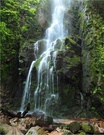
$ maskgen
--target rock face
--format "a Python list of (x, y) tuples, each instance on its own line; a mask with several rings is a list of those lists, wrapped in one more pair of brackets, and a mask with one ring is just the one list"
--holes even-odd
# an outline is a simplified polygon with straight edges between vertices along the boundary
[(24, 79), (22, 80), (26, 79), (27, 75), (27, 73), (31, 64), (32, 60), (34, 60), (34, 56), (35, 58), (34, 53), (34, 49), (33, 51), (34, 45), (33, 47), (34, 43), (31, 43), (27, 42), (23, 44), (25, 45), (24, 46), (20, 48), (19, 59), (20, 66), (19, 64), (20, 68), (19, 66), (20, 70), (19, 68), (20, 71), (21, 79)]
[[(26, 80), (30, 66), (35, 57), (34, 52), (34, 42), (30, 41), (27, 42), (23, 44), (25, 45), (20, 48), (19, 59), (19, 82), (20, 86), (19, 84), (19, 89), (17, 93), (17, 97), (16, 101), (18, 102), (18, 98), (23, 97), (20, 95), (23, 95), (23, 92)], [(32, 77), (35, 81), (36, 77), (36, 70), (34, 67)], [(21, 104), (20, 102), (19, 105)]]
[[(58, 82), (60, 101), (56, 106), (58, 113), (62, 112), (63, 115), (67, 115), (67, 111), (70, 112), (70, 117), (71, 116), (80, 116), (78, 115), (85, 117), (93, 115), (89, 110), (93, 107), (97, 109), (97, 105), (99, 108), (98, 113), (103, 116), (104, 116), (103, 105), (101, 101), (100, 102), (99, 94), (98, 90), (104, 90), (103, 75), (102, 77), (103, 71), (104, 73), (103, 68), (100, 69), (100, 65), (97, 65), (95, 60), (96, 58), (99, 62), (98, 57), (100, 57), (99, 53), (97, 58), (94, 53), (95, 51), (97, 55), (98, 50), (102, 49), (102, 46), (100, 49), (99, 46), (100, 43), (98, 43), (97, 42), (95, 47), (94, 34), (95, 36), (97, 31), (95, 25), (92, 20), (93, 15), (89, 17), (90, 12), (85, 11), (86, 15), (82, 12), (86, 3), (75, 1), (74, 1), (70, 4), (72, 4), (72, 8), (70, 9), (66, 9), (64, 22), (66, 29), (67, 27), (68, 33), (69, 35), (63, 41), (65, 50), (60, 52), (59, 48), (60, 44), (60, 39), (58, 39), (55, 48), (58, 52), (56, 60), (56, 68), (58, 75), (59, 82)], [(20, 67), (19, 66), (20, 74), (20, 82), (25, 83), (26, 77), (31, 63), (35, 56), (34, 57), (33, 43), (26, 42), (20, 49), (19, 63)], [(51, 10), (48, 9), (50, 4), (50, 1), (45, 2), (41, 7), (39, 14), (39, 23), (42, 29), (45, 29), (48, 24), (51, 17), (51, 13), (50, 15)], [(44, 50), (44, 47), (46, 43), (45, 40), (40, 40), (38, 46), (38, 54), (41, 54), (41, 51)], [(35, 66), (33, 70), (33, 74), (32, 78), (36, 78), (37, 71), (36, 71), (41, 60), (40, 58), (35, 64)], [(96, 33), (91, 33), (90, 28), (95, 29)], [(94, 96), (95, 89), (97, 89), (98, 95), (99, 96)], [(21, 84), (20, 89), (23, 89), (24, 85), (24, 84), (19, 83)], [(99, 34), (98, 40), (100, 42), (101, 38)], [(35, 85), (36, 85), (34, 81), (34, 86), (30, 89), (34, 89)], [(69, 108), (71, 107), (74, 108), (70, 111)], [(17, 96), (21, 96), (22, 92)], [(44, 93), (43, 91), (42, 96), (43, 98)], [(94, 18), (97, 22), (96, 17)], [(99, 68), (98, 71), (95, 69)], [(83, 17), (86, 16), (86, 19)], [(100, 16), (97, 17), (100, 19)], [(99, 30), (101, 26), (99, 26)], [(102, 63), (101, 67), (103, 67)], [(56, 89), (55, 87), (55, 91), (57, 91)], [(89, 21), (89, 23), (86, 22)], [(37, 47), (36, 45), (35, 48)], [(103, 52), (102, 55), (103, 57)], [(66, 109), (65, 111), (63, 110)]]
[(38, 21), (41, 27), (41, 28), (45, 28), (47, 22), (45, 16), (44, 9), (40, 9), (39, 14)]

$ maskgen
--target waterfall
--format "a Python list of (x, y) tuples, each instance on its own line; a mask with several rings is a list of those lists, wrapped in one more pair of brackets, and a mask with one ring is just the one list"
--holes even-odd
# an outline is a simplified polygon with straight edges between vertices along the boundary
[(25, 87), (23, 96), (20, 110), (23, 111), (24, 107), (24, 105), (28, 102), (26, 101), (30, 102), (30, 92), (31, 80), (31, 76), (32, 70), (34, 66), (35, 61), (34, 60), (31, 64), (28, 74)]
[(23, 109), (23, 105), (24, 107), (26, 101), (30, 102), (30, 97), (31, 99), (30, 93), (31, 77), (31, 73), (35, 63), (40, 60), (39, 64), (37, 68), (37, 87), (34, 91), (34, 110), (37, 109), (43, 110), (44, 111), (50, 114), (54, 111), (55, 104), (57, 104), (59, 96), (58, 93), (58, 74), (56, 68), (56, 61), (58, 52), (64, 49), (63, 40), (64, 38), (67, 34), (67, 32), (64, 26), (64, 15), (66, 8), (66, 6), (70, 7), (70, 0), (52, 0), (52, 4), (51, 4), (53, 8), (52, 11), (52, 21), (50, 26), (48, 27), (46, 31), (45, 38), (36, 42), (34, 45), (35, 61), (31, 64), (27, 78), (26, 84), (25, 86), (24, 93), (21, 106), (21, 110)]

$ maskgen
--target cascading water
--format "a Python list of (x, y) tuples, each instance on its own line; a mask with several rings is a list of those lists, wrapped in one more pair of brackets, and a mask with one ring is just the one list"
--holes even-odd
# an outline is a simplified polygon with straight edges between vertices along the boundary
[[(52, 7), (54, 7), (52, 11), (53, 11), (52, 16), (52, 22), (50, 26), (46, 31), (46, 34), (44, 39), (36, 42), (34, 45), (34, 49), (35, 55), (36, 60), (31, 64), (27, 79), (23, 97), (21, 107), (21, 111), (23, 110), (23, 106), (24, 106), (26, 102), (30, 102), (30, 98), (31, 98), (30, 94), (31, 76), (31, 72), (35, 64), (39, 62), (37, 74), (37, 88), (35, 89), (34, 96), (34, 109), (41, 109), (48, 113), (52, 114), (53, 109), (58, 100), (58, 74), (56, 70), (56, 60), (58, 52), (59, 51), (64, 49), (63, 43), (63, 39), (67, 34), (66, 29), (65, 31), (63, 20), (64, 22), (64, 14), (66, 9), (66, 5), (69, 6), (65, 3), (68, 2), (70, 5), (70, 0), (52, 0)], [(42, 48), (40, 51), (40, 46), (42, 46)]]

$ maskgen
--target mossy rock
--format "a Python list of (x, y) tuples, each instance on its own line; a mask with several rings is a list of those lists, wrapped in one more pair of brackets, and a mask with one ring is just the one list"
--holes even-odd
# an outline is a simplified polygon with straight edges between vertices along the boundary
[(46, 131), (43, 130), (45, 129), (40, 128), (42, 127), (37, 126), (35, 127), (30, 128), (26, 134), (27, 135), (47, 135)]
[(51, 116), (47, 116), (45, 119), (44, 123), (46, 124), (44, 125), (48, 125), (53, 124), (53, 118)]
[(93, 126), (86, 124), (82, 124), (82, 130), (86, 133), (93, 134), (94, 133), (94, 129)]
[(86, 135), (86, 133), (85, 132), (81, 132), (77, 135)]
[(34, 64), (34, 65), (38, 71), (38, 69), (39, 65), (43, 57), (39, 57), (35, 63)]
[(67, 129), (68, 129), (73, 133), (79, 133), (77, 132), (81, 129), (81, 125), (80, 124), (76, 122), (72, 122), (72, 123), (68, 125)]
[(9, 131), (8, 127), (10, 127), (6, 124), (1, 124), (0, 127), (0, 135), (4, 135), (8, 133)]
[(67, 125), (65, 124), (63, 124), (59, 127), (62, 129), (67, 129)]

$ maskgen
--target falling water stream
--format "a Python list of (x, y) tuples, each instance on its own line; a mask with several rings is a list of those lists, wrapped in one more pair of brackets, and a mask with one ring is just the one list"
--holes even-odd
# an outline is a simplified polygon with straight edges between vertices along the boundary
[[(53, 109), (53, 108), (57, 102), (59, 97), (58, 92), (58, 74), (56, 70), (56, 61), (57, 55), (59, 51), (64, 50), (63, 38), (67, 35), (67, 31), (64, 26), (64, 15), (66, 8), (66, 6), (70, 6), (70, 0), (52, 0), (52, 4), (51, 4), (53, 8), (52, 11), (52, 21), (50, 26), (46, 31), (45, 38), (36, 42), (34, 45), (35, 60), (32, 63), (29, 70), (25, 87), (21, 105), (21, 110), (22, 112), (24, 108), (23, 108), (26, 103), (29, 102), (30, 102), (31, 94), (30, 95), (31, 78), (32, 70), (37, 62), (38, 61), (40, 61), (38, 66), (37, 75), (37, 87), (34, 91), (34, 110), (37, 109), (43, 110), (45, 112), (52, 113)], [(40, 51), (40, 44), (42, 44), (42, 48)], [(66, 3), (67, 1), (68, 5)]]

